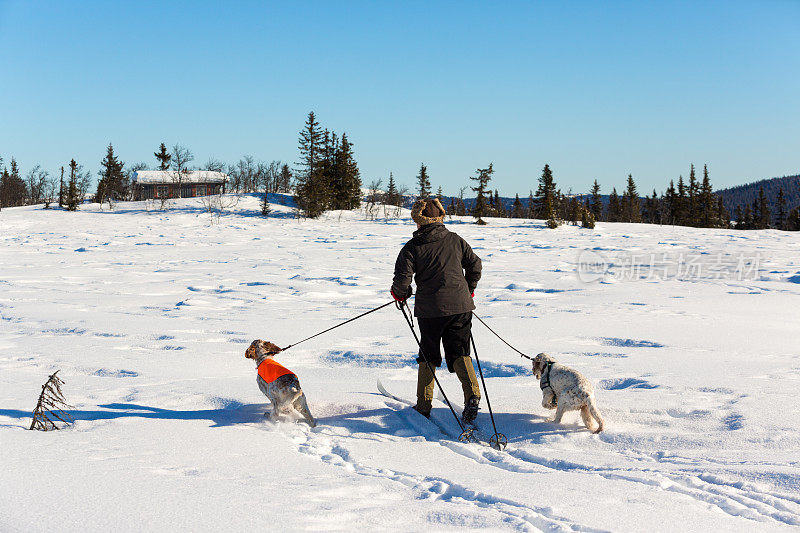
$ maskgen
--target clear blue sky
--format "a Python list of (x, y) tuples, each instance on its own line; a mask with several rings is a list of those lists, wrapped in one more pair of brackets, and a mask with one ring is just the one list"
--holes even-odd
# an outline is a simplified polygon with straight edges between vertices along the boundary
[(297, 137), (308, 111), (315, 110), (322, 125), (350, 136), (365, 184), (394, 172), (399, 182), (412, 186), (421, 161), (427, 163), (433, 184), (454, 195), (476, 169), (494, 161), (496, 172), (491, 186), (505, 195), (527, 194), (548, 162), (562, 190), (586, 191), (596, 177), (605, 191), (623, 186), (627, 174), (632, 172), (641, 192), (664, 189), (668, 179), (687, 174), (690, 163), (708, 164), (716, 188), (800, 171), (800, 0), (655, 2), (173, 2), (33, 2), (0, 0), (0, 154), (7, 163), (13, 154), (25, 172), (38, 162), (52, 172), (72, 158), (95, 172), (110, 141), (124, 161), (156, 164), (152, 154), (160, 142), (189, 146), (200, 165), (212, 157), (231, 163), (246, 153), (263, 160), (297, 161)]

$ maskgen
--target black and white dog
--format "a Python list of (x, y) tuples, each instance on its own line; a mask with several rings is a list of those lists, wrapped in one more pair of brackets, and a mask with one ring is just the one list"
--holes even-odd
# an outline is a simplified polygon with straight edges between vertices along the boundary
[[(540, 387), (543, 393), (542, 406), (548, 409), (556, 409), (554, 423), (560, 423), (565, 411), (579, 410), (585, 426), (591, 431), (598, 433), (604, 430), (604, 421), (596, 406), (592, 383), (577, 371), (559, 363), (548, 354), (540, 353), (533, 359), (532, 368), (534, 376), (540, 380)], [(598, 425), (597, 429), (593, 429), (593, 418), (597, 421)]]

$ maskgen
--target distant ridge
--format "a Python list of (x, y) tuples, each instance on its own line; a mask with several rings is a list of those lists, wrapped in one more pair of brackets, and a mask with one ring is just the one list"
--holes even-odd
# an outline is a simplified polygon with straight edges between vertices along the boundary
[(786, 201), (786, 212), (800, 205), (800, 175), (793, 175), (767, 179), (715, 191), (715, 193), (723, 198), (726, 207), (733, 220), (736, 207), (741, 207), (743, 211), (747, 205), (751, 205), (758, 198), (759, 190), (763, 187), (773, 218), (777, 209), (777, 198), (779, 189), (783, 188)]

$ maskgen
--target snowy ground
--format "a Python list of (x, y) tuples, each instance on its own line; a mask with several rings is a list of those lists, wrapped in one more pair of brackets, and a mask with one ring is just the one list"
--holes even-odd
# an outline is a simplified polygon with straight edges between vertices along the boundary
[[(484, 228), (457, 219), (447, 224), (469, 241), (484, 261), (484, 276), (476, 292), (477, 314), (527, 354), (547, 351), (593, 380), (608, 429), (598, 436), (587, 433), (574, 412), (556, 427), (527, 364), (476, 323), (474, 329), (498, 426), (510, 439), (506, 452), (454, 441), (406, 407), (376, 393), (377, 378), (397, 395), (412, 398), (415, 378), (414, 343), (400, 313), (391, 307), (285, 352), (278, 360), (298, 373), (320, 426), (269, 423), (261, 417), (268, 403), (256, 387), (254, 364), (242, 356), (251, 339), (264, 338), (283, 346), (386, 302), (396, 252), (414, 229), (409, 219), (368, 221), (359, 213), (332, 213), (317, 221), (299, 221), (276, 202), (270, 220), (258, 217), (258, 197), (247, 197), (214, 225), (197, 200), (175, 200), (170, 211), (146, 211), (144, 203), (121, 204), (113, 213), (85, 205), (77, 214), (31, 207), (2, 210), (0, 223), (0, 531), (254, 530), (259, 529), (350, 530), (462, 530), (469, 529), (667, 531), (790, 530), (800, 525), (800, 319), (800, 243), (792, 233), (719, 231), (644, 225), (600, 224), (594, 232), (569, 226), (549, 231), (536, 221), (493, 220)], [(65, 432), (26, 432), (41, 383), (58, 368), (76, 424)], [(613, 263), (605, 273), (577, 271), (579, 260)], [(447, 393), (461, 404), (456, 376), (440, 372)], [(478, 420), (489, 427), (485, 403)], [(437, 403), (437, 416), (444, 421), (446, 406)]]

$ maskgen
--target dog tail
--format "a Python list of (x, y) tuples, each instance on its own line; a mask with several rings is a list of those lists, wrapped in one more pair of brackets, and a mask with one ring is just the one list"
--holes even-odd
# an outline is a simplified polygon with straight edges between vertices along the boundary
[(598, 423), (598, 428), (593, 433), (601, 433), (604, 429), (604, 419), (600, 414), (594, 403), (594, 398), (590, 396), (590, 399), (587, 405), (589, 411), (592, 416)]
[(292, 404), (299, 398), (303, 395), (303, 391), (297, 386), (292, 386), (290, 390), (293, 394), (293, 396), (290, 402)]

